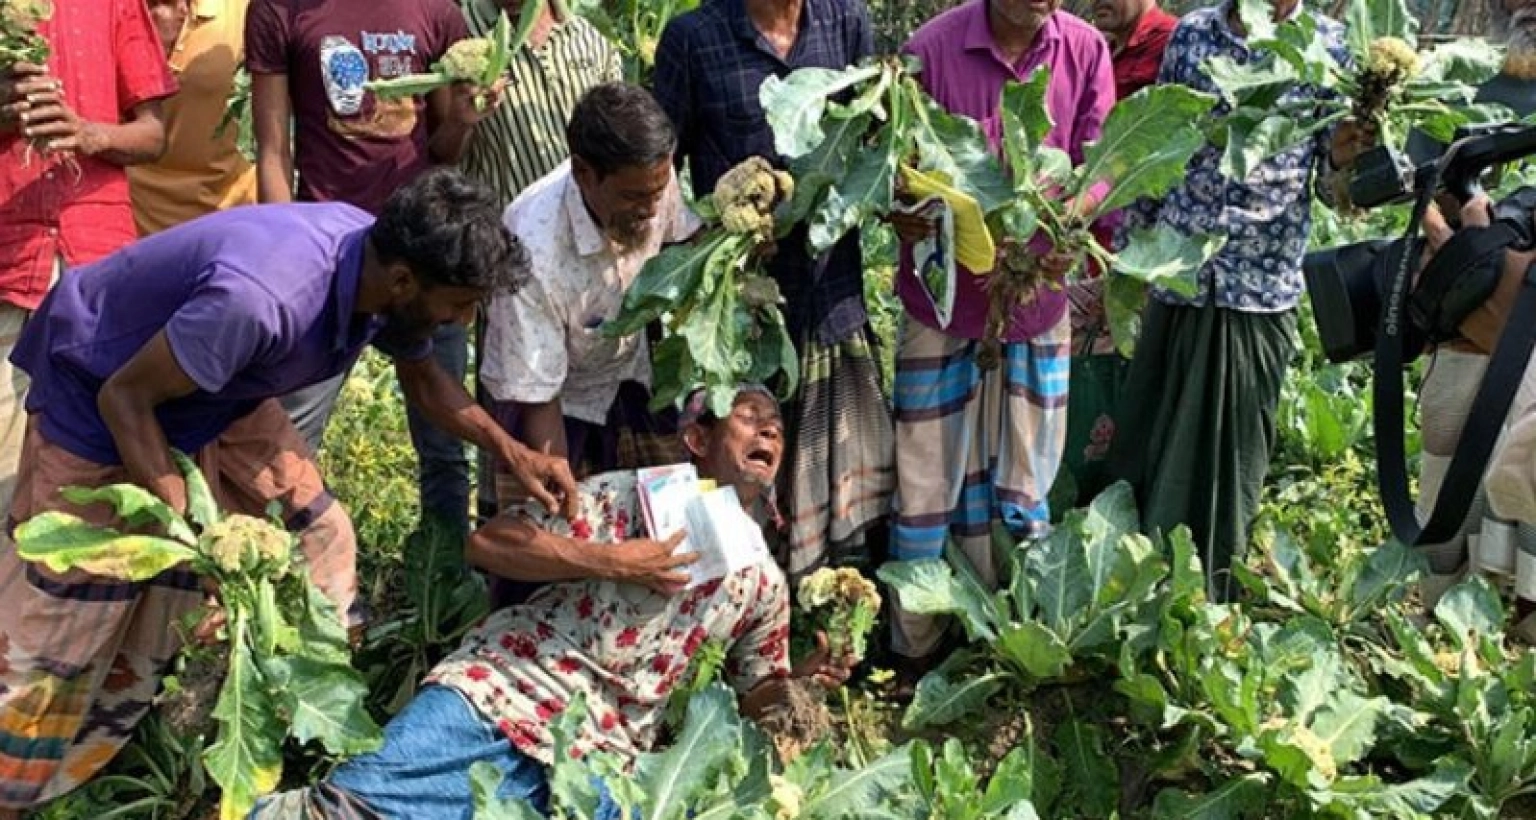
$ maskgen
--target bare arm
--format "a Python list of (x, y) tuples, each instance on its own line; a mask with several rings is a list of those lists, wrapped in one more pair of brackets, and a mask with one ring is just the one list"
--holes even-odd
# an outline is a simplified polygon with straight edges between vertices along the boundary
[(69, 152), (125, 166), (156, 161), (164, 151), (166, 139), (160, 101), (152, 100), (135, 105), (123, 123), (107, 123), (90, 121), (80, 117), (66, 99), (61, 85), (40, 66), (19, 64), (12, 68), (10, 76), (16, 81), (5, 119), (19, 123), (24, 137), (44, 145), (49, 152)]
[(414, 361), (396, 360), (396, 373), (407, 402), (418, 409), (427, 420), (440, 429), (498, 456), (535, 499), (552, 511), (560, 511), (568, 518), (574, 517), (578, 508), (575, 483), (565, 457), (537, 453), (515, 441), (469, 396), (463, 385), (452, 378), (430, 358)]
[(684, 534), (680, 532), (662, 542), (638, 538), (617, 544), (604, 544), (582, 541), (553, 534), (538, 527), (525, 517), (500, 516), (473, 533), (467, 542), (466, 557), (471, 565), (504, 579), (531, 582), (555, 582), (577, 580), (606, 580), (644, 585), (664, 594), (673, 594), (685, 586), (690, 577), (681, 569), (696, 560), (696, 554), (672, 555)]
[(428, 122), (428, 150), (433, 162), (439, 164), (457, 164), (462, 156), (473, 132), (475, 119), (466, 120), (466, 106), (470, 117), (474, 116), (474, 88), (466, 83), (457, 83), (451, 86), (437, 89), (427, 96), (426, 103)]
[(163, 329), (105, 382), (98, 394), (97, 405), (131, 480), (153, 492), (181, 512), (186, 506), (186, 484), (170, 457), (168, 440), (153, 412), (160, 404), (192, 393), (198, 388), (174, 356)]
[(259, 201), (265, 203), (277, 203), (290, 202), (293, 197), (293, 162), (290, 134), (291, 102), (286, 74), (258, 74), (252, 73), (251, 108), (253, 131), (256, 142), (258, 191)]

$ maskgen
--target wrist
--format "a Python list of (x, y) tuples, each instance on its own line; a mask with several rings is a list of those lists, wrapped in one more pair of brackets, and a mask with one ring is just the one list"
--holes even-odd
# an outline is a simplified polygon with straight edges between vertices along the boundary
[(82, 122), (77, 137), (77, 151), (81, 156), (90, 157), (103, 153), (111, 149), (111, 140), (106, 128), (99, 124), (91, 122)]

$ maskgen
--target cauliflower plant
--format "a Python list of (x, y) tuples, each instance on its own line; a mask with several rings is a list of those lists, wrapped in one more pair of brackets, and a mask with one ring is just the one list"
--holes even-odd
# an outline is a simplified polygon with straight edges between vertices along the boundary
[(821, 568), (800, 581), (797, 597), (801, 609), (811, 616), (817, 627), (827, 634), (829, 648), (834, 658), (850, 655), (861, 660), (866, 653), (868, 636), (872, 632), (881, 604), (881, 598), (875, 584), (853, 568)]
[(774, 210), (781, 203), (786, 202), (793, 196), (794, 180), (788, 173), (774, 169), (763, 157), (753, 156), (733, 167), (718, 179), (714, 194), (714, 203), (720, 214), (722, 225), (729, 233), (754, 236), (759, 242), (771, 239), (774, 234)]

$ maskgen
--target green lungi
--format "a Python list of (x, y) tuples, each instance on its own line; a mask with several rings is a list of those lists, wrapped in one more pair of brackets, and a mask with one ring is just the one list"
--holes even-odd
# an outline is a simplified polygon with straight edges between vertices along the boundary
[(1112, 472), (1135, 486), (1145, 530), (1167, 533), (1182, 523), (1188, 526), (1197, 545), (1213, 600), (1228, 600), (1237, 592), (1230, 573), (1231, 563), (1245, 552), (1250, 524), (1257, 512), (1275, 434), (1275, 416), (1286, 368), (1295, 351), (1295, 313), (1246, 313), (1214, 307), (1169, 306), (1155, 301), (1149, 306), (1123, 393), (1111, 462)]

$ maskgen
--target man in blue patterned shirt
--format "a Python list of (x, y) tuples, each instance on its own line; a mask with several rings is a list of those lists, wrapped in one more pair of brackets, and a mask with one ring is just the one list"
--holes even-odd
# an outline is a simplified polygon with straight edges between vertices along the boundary
[[(1362, 129), (1349, 122), (1258, 165), (1245, 180), (1230, 180), (1219, 171), (1222, 149), (1208, 144), (1193, 158), (1185, 181), (1160, 202), (1143, 202), (1128, 212), (1124, 230), (1162, 223), (1184, 233), (1224, 233), (1228, 243), (1200, 272), (1200, 290), (1190, 299), (1165, 291), (1154, 292), (1127, 380), (1111, 468), (1136, 486), (1147, 528), (1165, 531), (1188, 524), (1201, 553), (1214, 599), (1230, 596), (1230, 563), (1246, 546), (1249, 523), (1257, 508), (1274, 433), (1274, 416), (1285, 371), (1294, 350), (1295, 310), (1302, 288), (1301, 264), (1310, 228), (1311, 187), (1327, 201), (1333, 172), (1350, 164), (1370, 139)], [(1202, 67), (1209, 58), (1223, 55), (1244, 64), (1255, 58), (1232, 0), (1184, 16), (1169, 41), (1158, 79), (1213, 93), (1216, 89)], [(1342, 25), (1317, 15), (1317, 34), (1337, 61), (1347, 60)], [(1300, 0), (1271, 0), (1276, 22), (1301, 14)], [(1281, 99), (1292, 102), (1326, 93), (1314, 87), (1296, 86)]]

